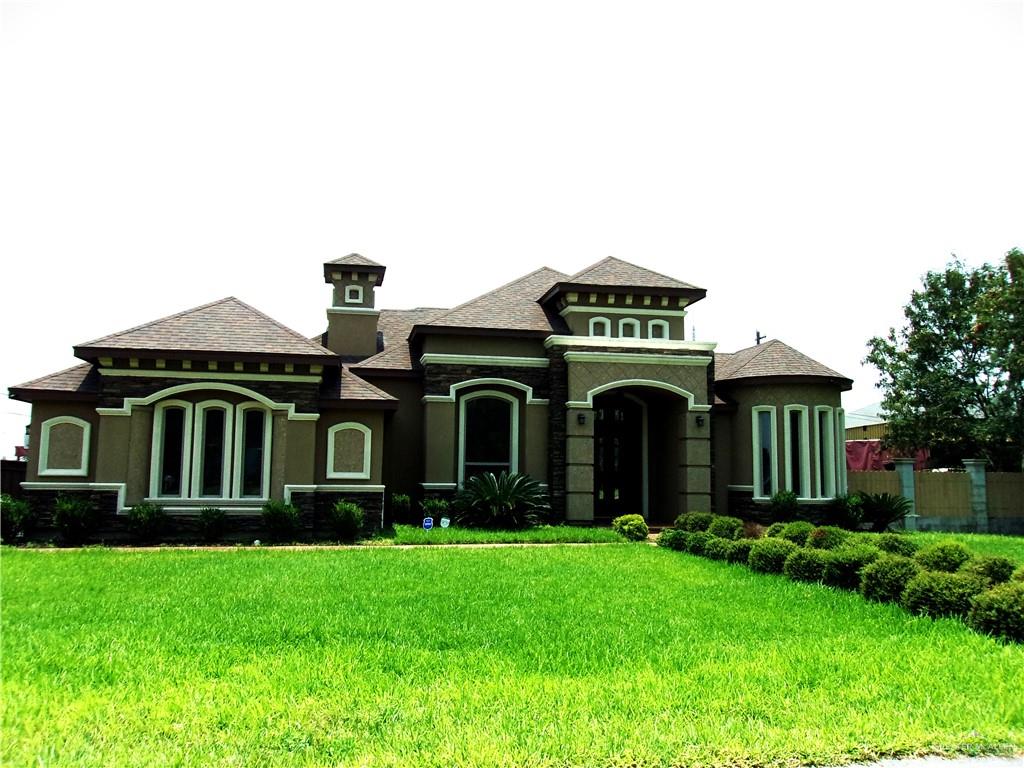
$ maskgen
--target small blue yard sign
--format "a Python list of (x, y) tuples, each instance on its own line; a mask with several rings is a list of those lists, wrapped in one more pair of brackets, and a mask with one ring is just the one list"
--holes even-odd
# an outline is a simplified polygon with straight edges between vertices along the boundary
[(423, 521), (423, 526), (424, 530), (428, 530), (432, 529), (433, 525), (433, 517), (425, 517)]

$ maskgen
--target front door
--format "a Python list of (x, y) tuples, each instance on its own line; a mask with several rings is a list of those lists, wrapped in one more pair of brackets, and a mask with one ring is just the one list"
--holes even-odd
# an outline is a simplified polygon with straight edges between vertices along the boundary
[(644, 514), (642, 498), (643, 469), (642, 462), (643, 416), (642, 405), (620, 394), (611, 394), (596, 398), (594, 407), (595, 415), (594, 500), (596, 518), (612, 518), (625, 514)]

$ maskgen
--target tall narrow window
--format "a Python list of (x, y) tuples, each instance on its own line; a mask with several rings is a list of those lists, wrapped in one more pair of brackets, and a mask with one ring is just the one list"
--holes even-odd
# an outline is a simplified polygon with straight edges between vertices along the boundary
[(241, 450), (241, 489), (240, 496), (245, 497), (263, 497), (264, 480), (266, 415), (261, 409), (248, 409), (243, 412), (243, 420)]
[(767, 498), (772, 496), (778, 488), (776, 469), (777, 465), (775, 427), (776, 421), (775, 408), (771, 406), (757, 406), (752, 411), (753, 439), (753, 489), (755, 498)]
[(518, 401), (510, 395), (494, 392), (468, 394), (461, 402), (460, 445), (460, 481), (485, 472), (499, 473), (503, 471), (514, 472), (518, 471)]
[(217, 498), (228, 497), (229, 484), (231, 405), (222, 401), (209, 401), (196, 407), (196, 430), (193, 460), (193, 488), (192, 495), (196, 497)]
[(154, 412), (154, 421), (150, 488), (153, 495), (159, 497), (181, 498), (188, 495), (189, 466), (189, 452), (191, 444), (192, 408), (190, 403), (179, 401), (164, 401), (157, 406)]
[(784, 410), (786, 415), (785, 430), (786, 462), (786, 488), (801, 497), (811, 496), (810, 481), (810, 461), (808, 420), (808, 407), (799, 405), (787, 405)]
[(819, 406), (815, 409), (816, 419), (816, 433), (818, 453), (817, 458), (817, 475), (819, 498), (833, 498), (836, 492), (835, 459), (836, 454), (835, 447), (833, 413), (832, 408), (827, 406)]

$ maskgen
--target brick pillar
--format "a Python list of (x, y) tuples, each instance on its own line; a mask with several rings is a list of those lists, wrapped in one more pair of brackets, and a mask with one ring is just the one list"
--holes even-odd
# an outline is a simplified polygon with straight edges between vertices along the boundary
[(980, 533), (986, 533), (989, 529), (987, 497), (986, 466), (986, 459), (964, 459), (962, 462), (970, 481), (970, 504), (976, 523), (976, 531)]
[(904, 458), (896, 458), (894, 461), (899, 481), (901, 495), (910, 501), (910, 511), (904, 520), (904, 526), (906, 530), (917, 530), (918, 516), (916, 506), (914, 476), (914, 459)]

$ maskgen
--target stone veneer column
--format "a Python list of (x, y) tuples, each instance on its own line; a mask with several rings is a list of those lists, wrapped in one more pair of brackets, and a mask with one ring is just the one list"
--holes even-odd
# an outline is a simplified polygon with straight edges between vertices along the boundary
[(910, 501), (910, 511), (904, 519), (904, 526), (906, 530), (917, 530), (918, 516), (916, 508), (914, 473), (914, 459), (906, 458), (895, 458), (894, 462), (899, 481), (901, 495)]
[[(575, 408), (566, 410), (566, 519), (570, 521), (592, 521), (594, 516), (594, 413), (592, 409)], [(581, 414), (585, 423), (579, 423)]]
[[(682, 438), (683, 450), (681, 454), (682, 465), (681, 470), (684, 474), (683, 511), (711, 511), (712, 503), (711, 429), (709, 412), (694, 413), (682, 408), (679, 418), (678, 429)], [(703, 426), (698, 426), (696, 421), (699, 416), (704, 422)]]
[(964, 459), (962, 461), (970, 481), (970, 504), (976, 523), (976, 531), (980, 533), (986, 533), (989, 529), (988, 509), (987, 502), (986, 459)]

